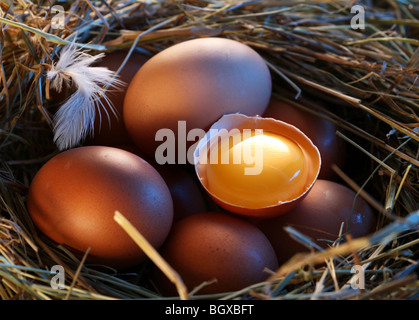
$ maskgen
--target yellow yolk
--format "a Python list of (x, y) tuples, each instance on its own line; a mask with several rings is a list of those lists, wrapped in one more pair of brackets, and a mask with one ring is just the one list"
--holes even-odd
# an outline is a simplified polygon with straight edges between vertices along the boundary
[[(243, 139), (244, 134), (240, 132), (231, 136), (232, 140), (240, 142), (230, 143), (226, 147), (221, 142), (216, 146), (218, 154), (210, 159), (206, 173), (208, 190), (217, 197), (225, 202), (238, 206), (249, 208), (262, 208), (294, 199), (304, 192), (307, 176), (307, 169), (303, 153), (299, 146), (291, 140), (278, 134), (266, 132)], [(235, 135), (240, 135), (240, 139), (236, 139)], [(219, 161), (210, 161), (215, 159)]]

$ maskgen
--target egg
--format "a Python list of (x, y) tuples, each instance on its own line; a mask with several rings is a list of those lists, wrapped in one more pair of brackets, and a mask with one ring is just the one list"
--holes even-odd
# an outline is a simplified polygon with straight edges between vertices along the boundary
[(214, 201), (227, 211), (243, 216), (248, 216), (268, 218), (283, 214), (296, 205), (310, 190), (318, 175), (321, 165), (320, 152), (307, 136), (297, 128), (284, 122), (270, 118), (252, 117), (236, 113), (222, 116), (199, 142), (195, 152), (195, 170), (201, 184)]
[[(206, 212), (190, 216), (175, 223), (167, 240), (160, 251), (161, 255), (180, 276), (188, 289), (190, 290), (206, 281), (218, 280), (216, 282), (208, 285), (199, 290), (199, 294), (219, 293), (239, 290), (253, 284), (261, 282), (267, 279), (269, 274), (265, 272), (265, 268), (275, 270), (278, 266), (277, 259), (271, 244), (263, 233), (256, 227), (248, 222), (225, 213), (213, 212)], [(157, 287), (166, 295), (176, 295), (176, 288), (163, 273), (156, 269), (152, 276)]]
[[(178, 137), (179, 122), (185, 122), (187, 135), (195, 129), (206, 130), (224, 114), (239, 112), (248, 115), (260, 115), (266, 110), (271, 94), (271, 79), (270, 72), (264, 60), (255, 50), (240, 42), (224, 38), (214, 38), (210, 37), (183, 41), (167, 48), (149, 59), (137, 73), (132, 80), (129, 86), (125, 97), (123, 115), (127, 130), (134, 143), (141, 149), (150, 156), (154, 156), (156, 149), (163, 142), (160, 138), (156, 140), (156, 134), (163, 130), (173, 132), (176, 136), (176, 143), (183, 139), (182, 144), (178, 143), (176, 163), (180, 163), (180, 159), (185, 159), (187, 151), (199, 140), (194, 137)], [(182, 148), (185, 141), (186, 147)]]
[[(124, 82), (123, 84), (107, 91), (107, 97), (111, 103), (111, 107), (104, 99), (101, 100), (105, 108), (99, 108), (96, 114), (93, 132), (87, 136), (84, 145), (94, 145), (115, 146), (119, 144), (127, 144), (132, 143), (125, 126), (123, 119), (123, 108), (125, 95), (129, 84), (136, 73), (149, 58), (141, 53), (133, 52), (118, 75), (118, 79)], [(126, 50), (106, 53), (105, 57), (98, 62), (97, 66), (104, 67), (116, 72), (120, 67), (124, 61), (128, 53)]]
[(285, 262), (298, 252), (309, 252), (309, 249), (290, 237), (283, 227), (291, 226), (301, 233), (310, 238), (321, 248), (326, 248), (339, 238), (339, 234), (342, 226), (342, 235), (349, 234), (354, 238), (368, 235), (374, 231), (376, 224), (376, 219), (372, 210), (364, 199), (356, 196), (355, 192), (344, 185), (336, 182), (322, 179), (318, 179), (311, 190), (301, 202), (294, 208), (283, 215), (272, 219), (260, 220), (252, 220), (252, 222), (261, 229), (273, 245), (280, 264)]
[(162, 177), (166, 183), (172, 196), (173, 204), (174, 222), (191, 215), (207, 211), (207, 203), (204, 194), (195, 178), (188, 168), (181, 165), (160, 165), (142, 152), (136, 146), (131, 144), (132, 145), (122, 145), (118, 147), (138, 155), (142, 157), (156, 169)]
[(268, 107), (263, 115), (265, 117), (269, 117), (286, 122), (298, 128), (302, 131), (309, 137), (319, 150), (322, 158), (322, 166), (319, 175), (319, 179), (335, 180), (338, 178), (336, 172), (332, 169), (332, 165), (335, 164), (342, 168), (345, 162), (345, 146), (343, 142), (336, 134), (337, 127), (334, 123), (300, 108), (294, 106), (287, 102), (274, 97), (272, 97)]
[(134, 266), (146, 260), (147, 256), (130, 237), (113, 219), (116, 210), (120, 211), (155, 248), (159, 248), (168, 235), (173, 223), (173, 204), (169, 189), (160, 174), (148, 163), (136, 155), (121, 149), (104, 146), (85, 146), (63, 151), (46, 162), (36, 174), (30, 186), (27, 201), (28, 211), (34, 223), (40, 231), (56, 243), (66, 246), (80, 257), (87, 249), (91, 248), (87, 261), (91, 263), (97, 263), (120, 269)]
[(173, 200), (174, 214), (174, 223), (188, 216), (206, 211), (207, 207), (203, 192), (197, 182), (189, 172), (184, 168), (173, 165), (160, 165), (156, 164), (155, 167), (166, 183), (170, 191)]

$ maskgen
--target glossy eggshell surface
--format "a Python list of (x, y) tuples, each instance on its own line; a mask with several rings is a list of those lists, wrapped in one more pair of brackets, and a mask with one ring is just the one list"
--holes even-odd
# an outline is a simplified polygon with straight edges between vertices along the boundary
[[(172, 231), (161, 250), (162, 257), (179, 273), (189, 291), (206, 281), (217, 279), (217, 282), (209, 285), (200, 290), (199, 294), (235, 291), (250, 285), (266, 280), (270, 274), (264, 273), (264, 268), (275, 270), (278, 266), (276, 257), (273, 248), (263, 233), (253, 225), (236, 217), (223, 213), (208, 212), (194, 215), (186, 218), (174, 224)], [(158, 287), (165, 295), (176, 295), (176, 287), (157, 269), (153, 277)]]
[(207, 211), (207, 206), (203, 191), (200, 187), (199, 182), (195, 179), (194, 172), (189, 172), (188, 168), (180, 165), (160, 165), (152, 159), (144, 154), (139, 148), (132, 144), (128, 145), (122, 145), (117, 147), (126, 150), (142, 157), (156, 169), (165, 181), (170, 191), (172, 197), (173, 203), (174, 222), (191, 215)]
[(263, 115), (265, 117), (269, 117), (286, 122), (298, 128), (306, 134), (313, 142), (319, 150), (322, 158), (322, 167), (319, 174), (319, 178), (331, 180), (337, 178), (337, 175), (332, 168), (332, 165), (335, 164), (342, 168), (345, 162), (345, 146), (343, 142), (336, 134), (337, 127), (331, 122), (315, 114), (311, 113), (284, 101), (273, 97), (268, 107)]
[(67, 150), (57, 155), (47, 162), (38, 172), (31, 183), (27, 203), (29, 213), (38, 229), (58, 244), (62, 244), (81, 254), (91, 247), (87, 262), (104, 264), (116, 268), (124, 268), (136, 265), (144, 261), (147, 257), (129, 236), (113, 219), (116, 210), (120, 211), (143, 235), (155, 248), (159, 248), (166, 238), (172, 225), (173, 217), (173, 206), (170, 193), (164, 181), (154, 168), (141, 158), (129, 152), (116, 148), (100, 146), (88, 146)]
[(282, 263), (289, 259), (295, 254), (299, 252), (309, 252), (308, 248), (300, 244), (290, 237), (283, 227), (290, 226), (312, 239), (316, 244), (323, 248), (326, 248), (339, 238), (339, 232), (343, 223), (342, 235), (348, 233), (354, 238), (364, 236), (373, 232), (376, 225), (376, 219), (374, 214), (368, 204), (352, 190), (341, 184), (331, 181), (318, 179), (311, 190), (302, 201), (293, 209), (281, 216), (273, 219), (263, 220), (252, 220), (265, 234), (271, 242), (276, 252), (279, 262)]
[(175, 165), (161, 165), (155, 164), (154, 166), (163, 178), (168, 186), (172, 196), (174, 209), (174, 222), (178, 221), (188, 216), (206, 211), (207, 207), (203, 193), (197, 181), (195, 181), (190, 173), (184, 169)]
[[(156, 131), (166, 128), (177, 134), (178, 128), (178, 121), (186, 121), (186, 132), (195, 129), (207, 130), (211, 124), (227, 113), (239, 112), (249, 115), (261, 115), (268, 105), (271, 93), (271, 79), (270, 72), (266, 64), (259, 54), (249, 47), (237, 41), (221, 38), (199, 38), (178, 43), (160, 52), (151, 58), (138, 72), (130, 83), (124, 102), (124, 120), (128, 131), (134, 143), (150, 156), (154, 156), (155, 149), (163, 142), (155, 140)], [(188, 146), (192, 145), (195, 141), (189, 142)]]

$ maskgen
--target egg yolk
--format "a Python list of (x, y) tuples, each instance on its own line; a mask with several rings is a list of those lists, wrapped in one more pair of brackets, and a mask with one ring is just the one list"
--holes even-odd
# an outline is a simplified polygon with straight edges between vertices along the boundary
[(242, 131), (230, 136), (227, 147), (221, 143), (216, 144), (209, 153), (216, 151), (216, 157), (212, 155), (207, 167), (206, 173), (208, 190), (218, 198), (225, 202), (238, 206), (249, 208), (262, 208), (295, 199), (304, 192), (308, 173), (303, 151), (295, 142), (283, 136), (268, 132), (257, 134), (253, 131), (253, 135), (245, 138)]

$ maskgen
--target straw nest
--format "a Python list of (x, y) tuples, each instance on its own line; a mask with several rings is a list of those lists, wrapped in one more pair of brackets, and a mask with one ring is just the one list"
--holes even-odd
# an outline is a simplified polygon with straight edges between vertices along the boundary
[[(356, 3), (344, 0), (242, 1), (195, 0), (187, 1), (101, 1), (78, 0), (56, 2), (65, 9), (65, 22), (63, 28), (51, 29), (53, 14), (50, 2), (12, 1), (0, 2), (0, 162), (0, 298), (5, 299), (128, 299), (143, 298), (158, 299), (163, 298), (146, 276), (150, 261), (134, 272), (122, 274), (108, 268), (92, 267), (77, 259), (63, 247), (55, 245), (37, 233), (28, 215), (25, 204), (28, 187), (34, 175), (43, 163), (58, 152), (52, 137), (52, 120), (55, 109), (46, 98), (46, 74), (60, 50), (74, 41), (92, 55), (124, 48), (137, 48), (152, 55), (184, 39), (212, 36), (227, 37), (243, 42), (257, 50), (269, 64), (274, 82), (273, 93), (287, 99), (297, 107), (307, 108), (337, 124), (339, 134), (349, 147), (348, 162), (361, 164), (343, 168), (335, 168), (341, 179), (369, 201), (377, 213), (377, 232), (368, 237), (337, 242), (326, 251), (297, 256), (271, 273), (267, 281), (239, 291), (209, 297), (229, 299), (413, 299), (419, 298), (418, 265), (418, 192), (419, 162), (418, 158), (419, 124), (419, 2), (415, 0), (396, 1), (390, 0), (364, 2), (365, 28), (356, 30), (356, 12), (350, 10)], [(353, 265), (363, 265), (366, 269), (365, 289), (353, 289), (349, 284), (354, 275), (351, 271)], [(64, 266), (66, 274), (64, 289), (53, 289), (50, 285), (53, 264)], [(183, 298), (203, 298), (198, 292), (184, 292)], [(315, 106), (305, 101), (319, 101)], [(315, 262), (326, 262), (315, 268)]]

